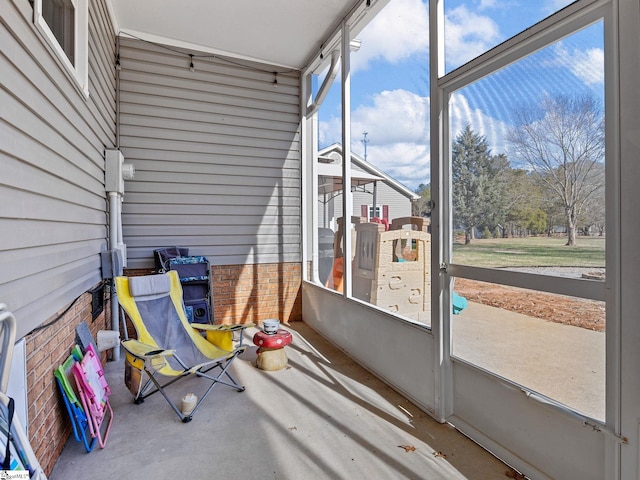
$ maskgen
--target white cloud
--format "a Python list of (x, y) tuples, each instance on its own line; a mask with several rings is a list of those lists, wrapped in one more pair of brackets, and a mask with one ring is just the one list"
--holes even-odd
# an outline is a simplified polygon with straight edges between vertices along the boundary
[(482, 10), (489, 9), (496, 7), (498, 5), (498, 1), (496, 0), (480, 0), (479, 7), (478, 5), (478, 10)]
[(558, 43), (555, 49), (556, 58), (554, 62), (554, 66), (561, 66), (567, 68), (577, 77), (587, 85), (592, 86), (604, 83), (604, 51), (600, 48), (592, 48), (585, 50), (574, 49), (573, 51), (569, 51), (562, 43)]
[(341, 118), (333, 116), (327, 121), (320, 121), (318, 127), (319, 144), (321, 148), (336, 143), (342, 143), (341, 124)]
[[(420, 183), (428, 183), (430, 178), (429, 99), (405, 90), (382, 91), (374, 96), (370, 105), (363, 105), (352, 112), (352, 121), (351, 125), (352, 137), (351, 148), (354, 153), (364, 157), (364, 149), (362, 132), (367, 131), (367, 160), (414, 191)], [(466, 97), (460, 94), (453, 94), (451, 100), (450, 107), (451, 129), (451, 142), (468, 123), (474, 131), (486, 137), (493, 154), (506, 153), (506, 146), (504, 140), (508, 127), (505, 123), (487, 115), (481, 110), (471, 108)], [(321, 147), (334, 143), (341, 143), (341, 123), (339, 118), (333, 117), (329, 122), (320, 122)]]
[(428, 133), (427, 129), (429, 113), (429, 99), (406, 90), (399, 89), (397, 90), (380, 92), (372, 98), (373, 102), (371, 105), (361, 105), (351, 113), (351, 122), (353, 135), (359, 135), (362, 131), (367, 131), (372, 144), (385, 144), (390, 143), (422, 141)]
[(368, 147), (368, 158), (371, 163), (407, 187), (414, 191), (422, 183), (426, 184), (429, 183), (430, 173), (430, 156), (428, 140), (426, 138), (424, 143), (396, 143), (378, 146)]
[[(367, 160), (411, 189), (415, 189), (419, 184), (428, 182), (429, 174), (429, 150), (428, 137), (429, 99), (405, 90), (400, 89), (392, 91), (383, 91), (372, 97), (372, 103), (360, 106), (351, 113), (352, 152), (364, 157), (363, 132), (368, 131)], [(341, 120), (335, 115), (329, 121), (319, 123), (320, 145), (324, 146), (334, 143), (341, 143)]]
[(499, 26), (490, 17), (477, 14), (468, 10), (467, 6), (461, 5), (445, 13), (445, 29), (446, 59), (449, 66), (457, 67), (485, 52), (492, 47), (496, 45), (501, 37)]
[[(428, 4), (420, 0), (391, 0), (358, 37), (363, 42), (360, 51), (352, 55), (352, 72), (366, 69), (372, 60), (379, 59), (394, 64), (418, 54), (427, 54), (429, 45), (429, 29)], [(466, 6), (462, 5), (445, 12), (445, 36), (447, 61), (449, 65), (458, 66), (493, 47), (502, 38), (499, 27), (490, 17), (472, 12)], [(478, 10), (494, 8), (498, 5), (495, 0), (481, 0)]]
[(428, 5), (420, 0), (391, 0), (358, 37), (362, 41), (361, 50), (351, 56), (352, 67), (353, 71), (366, 69), (370, 62), (375, 59), (382, 59), (392, 64), (396, 64), (400, 61), (408, 58), (417, 53), (428, 53)]
[(508, 128), (507, 124), (495, 118), (488, 116), (481, 110), (471, 108), (466, 97), (460, 94), (453, 94), (450, 103), (450, 114), (451, 128), (450, 132), (451, 142), (455, 141), (455, 137), (468, 125), (477, 133), (486, 137), (489, 147), (494, 155), (506, 152), (505, 138)]
[[(392, 91), (383, 91), (373, 96), (371, 104), (361, 105), (351, 112), (351, 128), (354, 142), (359, 142), (363, 131), (368, 131), (371, 146), (391, 143), (412, 142), (423, 141), (428, 134), (429, 99), (406, 90), (399, 89)], [(322, 146), (341, 141), (341, 121), (338, 115), (334, 115), (327, 121), (321, 122), (319, 128), (320, 142)], [(359, 149), (355, 153), (361, 153)]]

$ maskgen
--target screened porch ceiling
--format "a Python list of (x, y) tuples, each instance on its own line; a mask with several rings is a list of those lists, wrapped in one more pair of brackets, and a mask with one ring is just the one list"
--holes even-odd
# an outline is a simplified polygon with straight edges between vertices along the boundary
[(255, 0), (191, 0), (187, 2), (176, 0), (111, 0), (113, 16), (119, 33), (125, 36), (130, 35), (146, 40), (182, 48), (260, 62), (280, 67), (301, 70), (318, 61), (319, 54), (326, 49), (334, 50), (338, 45), (335, 34), (339, 31), (342, 20), (348, 16), (352, 19), (352, 39), (389, 0), (271, 0), (267, 1)]

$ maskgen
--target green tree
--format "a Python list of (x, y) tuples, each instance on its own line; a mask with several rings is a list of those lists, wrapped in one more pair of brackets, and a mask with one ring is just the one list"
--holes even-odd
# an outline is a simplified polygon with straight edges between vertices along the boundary
[(542, 209), (542, 203), (544, 196), (544, 190), (530, 173), (522, 169), (510, 169), (506, 174), (509, 187), (504, 193), (506, 206), (505, 222), (503, 236), (507, 237), (524, 236), (531, 234), (540, 234), (546, 231), (547, 223), (547, 215)]
[(545, 96), (539, 104), (525, 105), (514, 112), (514, 125), (507, 135), (507, 140), (510, 144), (513, 159), (518, 159), (526, 164), (541, 181), (556, 201), (562, 206), (567, 230), (567, 245), (575, 245), (577, 228), (580, 222), (580, 215), (584, 213), (591, 198), (602, 194), (604, 187), (603, 164), (605, 151), (604, 132), (604, 119), (599, 102), (591, 95), (569, 97), (562, 95)]
[(421, 183), (415, 191), (414, 193), (419, 194), (421, 198), (412, 203), (412, 215), (424, 217), (425, 216), (430, 216), (431, 210), (431, 188), (430, 184), (423, 184)]
[(452, 147), (452, 182), (453, 222), (456, 227), (464, 229), (465, 233), (465, 244), (470, 243), (474, 237), (474, 230), (479, 227), (487, 227), (490, 231), (504, 219), (504, 192), (506, 188), (506, 173), (509, 169), (509, 162), (504, 154), (492, 155), (485, 137), (475, 133), (468, 124), (463, 131), (457, 135)]

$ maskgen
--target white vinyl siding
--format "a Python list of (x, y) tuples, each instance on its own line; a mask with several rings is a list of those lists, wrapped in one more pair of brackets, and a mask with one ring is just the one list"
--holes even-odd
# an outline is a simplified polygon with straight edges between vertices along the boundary
[(120, 145), (126, 160), (135, 166), (135, 179), (126, 182), (123, 210), (123, 231), (129, 259), (128, 267), (141, 268), (153, 266), (153, 249), (169, 246), (189, 246), (191, 254), (207, 256), (213, 265), (291, 262), (300, 262), (300, 210), (301, 198), (299, 127), (299, 72), (279, 73), (277, 89), (273, 84), (275, 68), (224, 59), (194, 57), (195, 72), (189, 70), (189, 56), (145, 42), (122, 38), (120, 45)]
[(76, 89), (63, 64), (35, 29), (33, 23), (33, 10), (27, 1), (11, 0), (0, 3), (0, 44), (2, 48), (0, 59), (0, 170), (0, 187), (0, 301), (16, 314), (19, 339), (101, 280), (99, 251), (106, 249), (106, 226), (104, 182), (104, 147), (113, 147), (115, 139), (115, 78), (114, 71), (115, 37), (104, 1), (91, 2), (89, 10), (89, 99)]
[[(377, 181), (377, 198), (376, 203), (381, 217), (383, 215), (382, 206), (384, 205), (388, 206), (389, 223), (394, 218), (406, 217), (411, 215), (411, 200), (406, 196), (390, 186), (383, 181)], [(354, 192), (353, 197), (354, 215), (359, 216), (360, 214), (361, 205), (365, 205), (372, 206), (373, 202), (373, 197), (372, 193), (366, 193)], [(365, 186), (368, 192), (373, 192), (373, 184)]]

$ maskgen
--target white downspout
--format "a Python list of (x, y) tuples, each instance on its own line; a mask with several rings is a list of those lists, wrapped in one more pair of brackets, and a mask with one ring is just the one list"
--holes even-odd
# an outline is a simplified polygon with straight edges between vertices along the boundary
[[(123, 241), (121, 210), (124, 194), (124, 181), (133, 179), (135, 172), (133, 165), (124, 163), (124, 158), (121, 151), (114, 149), (107, 149), (105, 153), (105, 189), (108, 195), (109, 203), (109, 252), (112, 269), (111, 278), (122, 274), (122, 268), (127, 265), (126, 256), (126, 246)], [(113, 290), (111, 296), (111, 307), (112, 329), (119, 337), (120, 331), (118, 298)], [(118, 348), (114, 348), (113, 360), (118, 361), (120, 356)]]
[(123, 267), (127, 267), (127, 255), (126, 246), (123, 240), (122, 215), (122, 208), (124, 200), (124, 196), (119, 194), (118, 198), (117, 224), (117, 242), (116, 246), (122, 253)]
[(117, 247), (119, 238), (121, 238), (118, 231), (119, 224), (121, 220), (119, 217), (119, 199), (120, 195), (116, 192), (108, 192), (109, 202), (109, 245), (110, 249), (115, 250)]
[[(121, 223), (121, 218), (119, 209), (120, 203), (120, 195), (116, 192), (108, 192), (109, 202), (109, 246), (112, 251), (116, 251), (118, 244), (118, 239), (121, 238), (121, 232), (119, 232)], [(114, 290), (111, 294), (111, 307), (112, 329), (119, 337), (119, 310), (118, 299)], [(113, 348), (113, 361), (119, 361), (120, 357), (119, 348)]]

